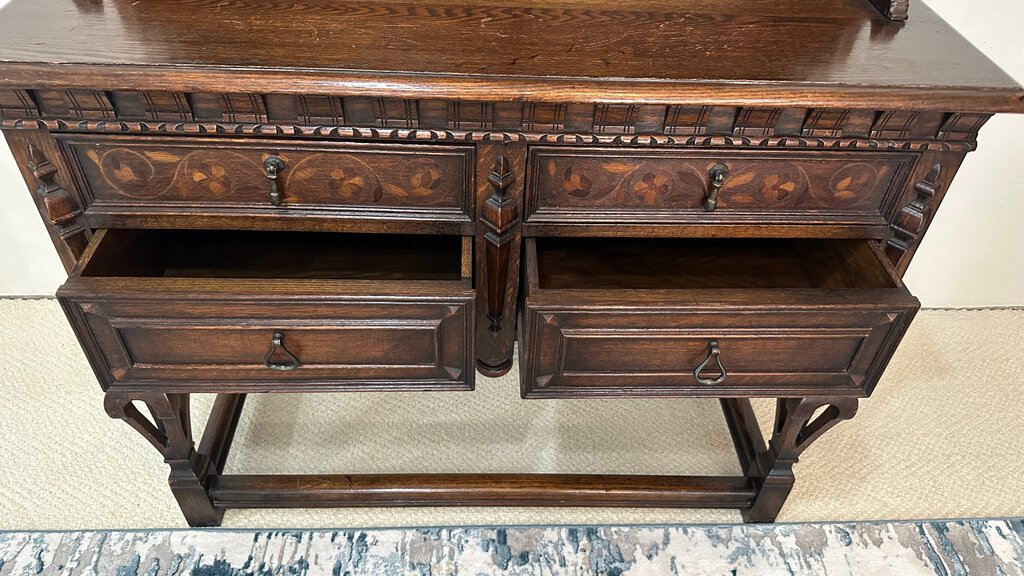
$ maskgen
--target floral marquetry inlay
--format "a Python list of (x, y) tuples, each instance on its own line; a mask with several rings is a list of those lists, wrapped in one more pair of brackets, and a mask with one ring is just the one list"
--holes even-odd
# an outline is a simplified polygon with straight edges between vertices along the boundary
[(721, 189), (718, 204), (719, 209), (749, 209), (768, 210), (819, 209), (877, 212), (884, 199), (910, 164), (910, 158), (895, 155), (859, 160), (855, 154), (820, 156), (812, 154), (741, 156), (724, 153), (719, 155), (676, 153), (629, 155), (580, 153), (579, 149), (569, 152), (552, 148), (535, 151), (532, 188), (541, 207), (565, 208), (578, 207), (613, 207), (651, 209), (667, 208), (700, 210), (710, 185), (710, 170), (720, 162), (729, 167), (729, 175)]
[(460, 148), (424, 151), (414, 146), (383, 150), (372, 147), (357, 147), (333, 150), (295, 150), (258, 146), (208, 148), (128, 142), (75, 142), (69, 146), (97, 203), (135, 201), (241, 203), (269, 204), (269, 181), (264, 163), (273, 155), (285, 163), (277, 178), (283, 205), (364, 205), (460, 208), (467, 206), (468, 171), (471, 165), (472, 151)]

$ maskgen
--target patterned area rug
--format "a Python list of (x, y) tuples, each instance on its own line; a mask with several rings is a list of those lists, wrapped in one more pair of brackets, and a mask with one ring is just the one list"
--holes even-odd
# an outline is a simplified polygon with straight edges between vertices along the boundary
[(1024, 575), (1024, 523), (1020, 519), (937, 522), (643, 527), (531, 527), (344, 530), (332, 531), (239, 531), (217, 530), (170, 531), (0, 532), (0, 576), (31, 574), (146, 576), (179, 575), (214, 576), (257, 575), (410, 575), (425, 576), (536, 575), (571, 576), (624, 575), (845, 575), (849, 574), (948, 575)]

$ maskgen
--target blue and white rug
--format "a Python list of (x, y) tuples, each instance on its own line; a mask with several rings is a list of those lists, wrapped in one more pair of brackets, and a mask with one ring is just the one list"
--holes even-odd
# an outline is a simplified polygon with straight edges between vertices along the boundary
[(749, 575), (967, 575), (1024, 575), (1024, 523), (1020, 520), (976, 520), (972, 521), (645, 527), (545, 527), (394, 529), (318, 531), (264, 531), (196, 530), (174, 531), (0, 532), (0, 576), (36, 574), (142, 576), (185, 575), (205, 576), (324, 575), (496, 576)]

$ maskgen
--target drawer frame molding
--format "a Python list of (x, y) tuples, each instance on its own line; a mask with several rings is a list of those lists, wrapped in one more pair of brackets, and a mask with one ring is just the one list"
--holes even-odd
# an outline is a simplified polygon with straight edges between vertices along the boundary
[[(190, 527), (220, 526), (225, 509), (402, 506), (576, 506), (738, 508), (746, 522), (774, 522), (795, 482), (793, 468), (802, 453), (829, 429), (856, 414), (859, 399), (848, 397), (817, 397), (778, 399), (772, 435), (766, 445), (749, 399), (724, 397), (720, 402), (743, 475), (736, 476), (557, 474), (282, 474), (247, 475), (223, 473), (247, 394), (218, 393), (198, 447), (193, 439), (189, 393), (107, 391), (104, 402), (108, 416), (125, 421), (156, 448), (170, 468), (169, 485)], [(146, 405), (149, 418), (136, 404)]]

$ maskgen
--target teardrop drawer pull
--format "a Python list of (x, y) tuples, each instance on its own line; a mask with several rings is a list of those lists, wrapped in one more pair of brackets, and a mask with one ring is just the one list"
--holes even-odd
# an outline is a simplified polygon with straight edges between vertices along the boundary
[(279, 183), (278, 177), (285, 168), (285, 164), (283, 160), (277, 156), (272, 155), (265, 160), (263, 165), (266, 176), (269, 180), (270, 194), (270, 201), (274, 206), (278, 206), (282, 204), (282, 198), (281, 187)]
[[(721, 350), (718, 340), (711, 340), (708, 344), (708, 352), (707, 356), (693, 372), (695, 379), (702, 384), (707, 385), (715, 385), (723, 383), (727, 377), (727, 373), (721, 361)], [(717, 378), (711, 379), (702, 378), (700, 374), (708, 365), (713, 359), (716, 361), (720, 374)]]
[(704, 202), (704, 209), (709, 212), (714, 211), (717, 205), (719, 194), (726, 181), (729, 174), (729, 168), (725, 165), (720, 163), (713, 166), (709, 172), (709, 190)]
[[(264, 362), (265, 366), (273, 370), (286, 371), (291, 371), (300, 365), (299, 359), (286, 348), (284, 342), (284, 333), (275, 331), (272, 335), (272, 346), (270, 350), (264, 358)], [(272, 361), (271, 359), (278, 350), (288, 358), (288, 362), (282, 363)]]

